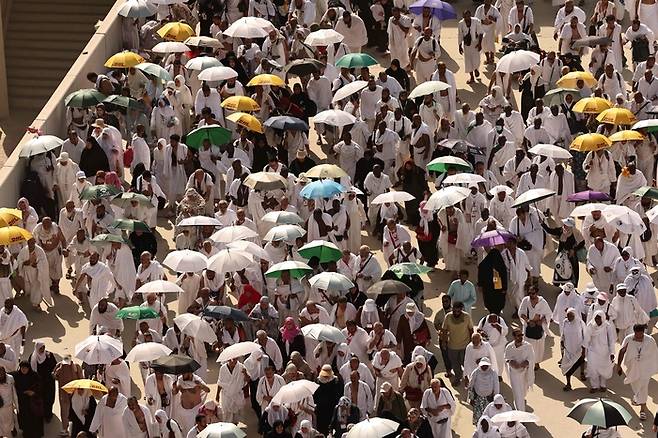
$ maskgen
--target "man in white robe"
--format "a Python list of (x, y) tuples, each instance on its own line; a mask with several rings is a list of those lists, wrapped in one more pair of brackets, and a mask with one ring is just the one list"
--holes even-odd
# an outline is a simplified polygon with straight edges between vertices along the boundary
[(611, 193), (612, 186), (617, 179), (614, 163), (610, 152), (603, 150), (592, 151), (587, 154), (582, 166), (583, 170), (587, 175), (587, 185), (590, 190), (606, 193)]
[(438, 220), (441, 231), (438, 244), (444, 259), (445, 269), (452, 272), (455, 277), (457, 273), (461, 268), (462, 260), (466, 251), (468, 251), (470, 246), (470, 235), (467, 223), (461, 210), (453, 206), (449, 206), (440, 210), (438, 214)]
[(18, 271), (24, 282), (24, 287), (26, 292), (30, 297), (30, 302), (35, 310), (40, 310), (40, 304), (43, 299), (48, 304), (52, 304), (52, 299), (50, 289), (51, 284), (49, 272), (49, 266), (45, 251), (41, 247), (37, 245), (35, 239), (32, 238), (28, 240), (26, 247), (22, 248), (17, 257)]
[(362, 245), (359, 250), (359, 254), (356, 261), (354, 276), (356, 280), (356, 284), (360, 291), (365, 292), (373, 284), (379, 280), (382, 274), (382, 270), (378, 261), (367, 245)]
[(584, 376), (585, 353), (586, 353), (584, 341), (585, 339), (585, 324), (581, 318), (580, 312), (573, 308), (569, 308), (566, 312), (566, 317), (562, 319), (560, 344), (562, 353), (560, 365), (562, 374), (566, 376), (566, 384), (563, 389), (567, 391), (571, 390), (571, 376), (580, 366), (581, 370), (581, 376)]
[[(441, 56), (440, 44), (433, 35), (431, 27), (426, 27), (423, 31), (423, 35), (416, 39), (411, 52), (411, 60), (416, 76), (416, 81), (420, 84), (430, 80), (434, 72), (436, 64), (436, 60)], [(448, 109), (444, 108), (444, 112), (450, 111), (448, 105)]]
[(584, 346), (586, 350), (587, 367), (587, 375), (590, 385), (591, 391), (604, 391), (607, 387), (607, 380), (611, 377), (613, 372), (615, 351), (616, 336), (614, 325), (606, 320), (604, 311), (598, 310), (586, 326), (585, 331)]
[(506, 247), (501, 254), (506, 265), (509, 277), (508, 290), (508, 294), (515, 308), (519, 307), (522, 299), (525, 295), (526, 286), (526, 282), (533, 269), (527, 256), (525, 251), (519, 248), (516, 241), (512, 240), (507, 243)]
[(355, 176), (356, 168), (356, 162), (363, 157), (363, 150), (362, 146), (353, 141), (350, 131), (344, 131), (342, 138), (344, 139), (333, 146), (333, 150), (338, 158), (338, 164), (349, 176), (353, 180)]
[(456, 403), (454, 398), (448, 389), (441, 386), (440, 382), (436, 379), (431, 380), (430, 387), (424, 391), (421, 403), (421, 411), (425, 413), (429, 422), (432, 432), (432, 436), (436, 438), (450, 438), (452, 435), (451, 422), (451, 418), (454, 414), (456, 409)]
[(402, 373), (403, 366), (402, 361), (398, 354), (386, 348), (384, 348), (374, 354), (372, 361), (372, 365), (376, 379), (375, 384), (375, 397), (378, 401), (380, 391), (385, 382), (391, 385), (396, 391), (399, 387), (399, 380)]
[[(624, 279), (624, 283), (627, 287), (628, 293), (634, 296), (642, 309), (649, 316), (656, 308), (658, 304), (652, 278), (638, 266), (633, 266), (630, 270), (628, 276)], [(656, 317), (652, 317), (648, 323), (647, 332), (650, 335), (655, 324)]]
[(525, 398), (528, 391), (534, 383), (535, 378), (534, 371), (534, 352), (533, 348), (524, 338), (523, 330), (517, 329), (513, 332), (513, 340), (506, 346), (504, 356), (507, 371), (514, 398), (514, 405), (516, 410), (525, 411)]
[(465, 140), (469, 131), (469, 127), (476, 117), (476, 113), (470, 110), (470, 106), (465, 102), (462, 106), (460, 111), (455, 111), (453, 116), (454, 120), (454, 124), (460, 138)]
[(119, 307), (123, 307), (126, 303), (131, 301), (135, 290), (135, 283), (136, 273), (132, 253), (128, 245), (112, 241), (110, 250), (107, 255), (107, 266), (113, 272), (117, 287), (115, 290), (115, 299)]
[(123, 320), (115, 317), (119, 309), (115, 304), (108, 302), (107, 298), (102, 298), (97, 305), (92, 308), (89, 319), (89, 334), (92, 335), (101, 333), (101, 327), (105, 330), (104, 332), (112, 336), (119, 336), (123, 330)]
[[(82, 215), (82, 210), (75, 208), (75, 203), (71, 200), (67, 200), (64, 207), (60, 211), (58, 221), (58, 225), (63, 236), (64, 240), (64, 245), (68, 246), (71, 241), (76, 235), (78, 230), (83, 229), (84, 231), (84, 221)], [(67, 278), (71, 278), (73, 258), (68, 254), (64, 254), (67, 268)]]
[(562, 164), (555, 165), (555, 172), (551, 172), (548, 181), (547, 189), (557, 192), (546, 201), (546, 206), (551, 212), (556, 219), (561, 220), (569, 216), (572, 210), (574, 204), (567, 201), (567, 197), (574, 193), (575, 182), (573, 173), (565, 169)]
[(89, 262), (84, 265), (77, 280), (74, 290), (83, 293), (84, 289), (80, 291), (80, 287), (85, 280), (88, 288), (87, 294), (90, 307), (93, 309), (100, 300), (108, 295), (116, 287), (116, 283), (113, 273), (105, 263), (99, 261), (99, 254), (93, 251), (89, 258)]
[(116, 385), (118, 388), (120, 393), (129, 398), (131, 397), (131, 383), (130, 370), (125, 360), (124, 360), (119, 357), (105, 366), (104, 379), (107, 385)]
[(616, 246), (600, 237), (598, 237), (594, 240), (594, 244), (589, 247), (587, 257), (587, 269), (591, 276), (594, 283), (599, 291), (608, 292), (613, 292), (613, 270), (616, 260), (619, 255), (619, 251)]
[(97, 404), (94, 416), (89, 429), (93, 433), (98, 433), (98, 436), (103, 437), (128, 438), (125, 431), (123, 423), (123, 414), (127, 406), (127, 399), (124, 395), (120, 394), (116, 385), (109, 388), (108, 394), (104, 395)]
[(489, 360), (491, 368), (498, 373), (498, 365), (495, 351), (489, 342), (483, 340), (480, 333), (475, 332), (471, 336), (471, 342), (466, 347), (464, 359), (464, 376), (467, 382), (472, 373), (478, 366), (479, 361), (486, 356)]
[(410, 145), (411, 155), (416, 165), (424, 169), (429, 161), (431, 154), (431, 146), (433, 142), (433, 134), (427, 124), (423, 122), (420, 114), (415, 114), (412, 118), (412, 129), (409, 143)]
[(122, 414), (123, 430), (128, 437), (135, 438), (151, 438), (155, 432), (156, 428), (155, 420), (149, 409), (138, 402), (136, 397), (129, 397), (127, 400), (127, 405)]
[(529, 262), (532, 268), (530, 273), (536, 283), (541, 273), (540, 268), (544, 250), (544, 233), (541, 224), (540, 212), (533, 207), (521, 207), (516, 209), (516, 216), (511, 220), (508, 228), (509, 232), (516, 236), (519, 242), (518, 246), (525, 251)]
[(499, 189), (494, 188), (489, 193), (494, 196), (489, 202), (488, 208), (490, 215), (498, 220), (502, 224), (508, 224), (514, 216), (514, 209), (512, 206), (514, 202), (514, 198), (511, 196), (512, 190), (503, 186), (498, 186)]
[(224, 416), (223, 421), (237, 423), (242, 416), (241, 412), (244, 406), (245, 397), (242, 389), (249, 384), (250, 378), (243, 364), (237, 361), (237, 359), (232, 359), (220, 366), (217, 384), (217, 391), (215, 401), (220, 404)]
[(618, 335), (617, 337), (621, 343), (627, 335), (632, 334), (632, 329), (634, 324), (646, 324), (649, 320), (649, 316), (643, 311), (636, 298), (632, 295), (628, 294), (627, 287), (623, 282), (616, 286), (616, 294), (612, 300), (610, 306), (613, 310), (615, 315), (614, 324)]
[(367, 31), (364, 22), (357, 14), (353, 14), (348, 11), (344, 11), (341, 19), (336, 24), (334, 30), (344, 36), (342, 43), (348, 46), (350, 53), (360, 53), (362, 46), (368, 43)]
[(511, 132), (513, 137), (507, 140), (514, 141), (516, 147), (520, 147), (523, 142), (525, 127), (525, 123), (521, 114), (521, 113), (513, 109), (511, 105), (506, 105), (503, 112), (500, 116), (504, 121), (504, 126)]
[(640, 406), (640, 419), (645, 420), (646, 416), (649, 412), (646, 405), (648, 397), (649, 384), (651, 379), (658, 371), (658, 348), (654, 339), (650, 336), (644, 333), (646, 327), (642, 324), (636, 324), (633, 328), (633, 333), (626, 336), (622, 343), (617, 362), (618, 372), (619, 376), (623, 374), (622, 362), (626, 368), (625, 373), (624, 385), (630, 384), (633, 394), (632, 400), (633, 404)]
[(406, 69), (409, 65), (409, 48), (407, 40), (407, 36), (412, 25), (411, 19), (408, 16), (402, 15), (399, 7), (393, 7), (391, 16), (388, 21), (387, 31), (388, 37), (388, 48), (390, 52), (391, 59), (398, 59), (400, 62), (400, 67)]
[(520, 176), (529, 170), (531, 163), (530, 159), (526, 155), (525, 150), (517, 148), (515, 152), (515, 156), (509, 159), (505, 164), (502, 172), (503, 182), (504, 183), (513, 188), (517, 186)]
[(585, 311), (583, 308), (583, 302), (582, 298), (575, 289), (574, 285), (570, 281), (561, 286), (562, 291), (558, 294), (551, 319), (554, 322), (559, 325), (560, 329), (561, 330), (567, 310), (573, 308), (577, 310), (579, 319)]
[(152, 255), (147, 251), (143, 251), (140, 257), (140, 264), (137, 268), (136, 275), (136, 289), (147, 283), (152, 281), (161, 280), (165, 278), (164, 270), (161, 264), (155, 260), (152, 260)]
[(507, 342), (506, 343), (506, 338), (508, 331), (508, 327), (503, 318), (495, 314), (489, 314), (480, 320), (476, 329), (479, 333), (483, 333), (486, 337), (488, 343), (493, 349), (497, 366), (497, 372), (501, 376), (504, 363), (504, 353)]
[(20, 308), (14, 304), (14, 298), (7, 298), (4, 302), (4, 306), (0, 313), (0, 341), (8, 345), (16, 354), (20, 355), (25, 341), (25, 332), (28, 326), (28, 321), (26, 316)]
[(371, 226), (375, 226), (377, 222), (377, 214), (379, 210), (376, 206), (371, 206), (371, 201), (381, 194), (389, 191), (392, 186), (389, 176), (383, 173), (383, 170), (380, 165), (375, 164), (371, 172), (368, 173), (364, 181), (363, 186), (367, 197), (368, 217)]
[(384, 254), (384, 259), (388, 261), (393, 252), (404, 243), (410, 241), (411, 237), (410, 233), (403, 226), (396, 223), (394, 219), (389, 219), (386, 226), (383, 231), (382, 249)]
[(617, 180), (615, 199), (618, 205), (625, 205), (630, 207), (636, 200), (633, 195), (634, 191), (642, 187), (647, 185), (647, 180), (640, 170), (636, 168), (635, 162), (630, 162), (622, 171)]
[(78, 165), (70, 159), (68, 152), (61, 152), (54, 169), (54, 180), (55, 184), (53, 190), (57, 195), (58, 203), (60, 207), (64, 205), (69, 198), (73, 187), (76, 181), (76, 175), (80, 170)]
[(470, 78), (467, 82), (468, 84), (475, 82), (475, 77), (480, 75), (479, 70), (481, 58), (480, 53), (482, 46), (482, 39), (483, 35), (481, 23), (477, 18), (472, 18), (470, 10), (463, 11), (463, 18), (458, 25), (458, 41), (459, 53), (463, 55), (464, 61), (465, 72), (469, 74)]
[[(373, 410), (373, 398), (372, 391), (368, 384), (361, 379), (361, 373), (358, 371), (351, 371), (349, 374), (349, 378), (347, 382), (344, 386), (344, 396), (349, 398), (351, 402), (359, 407), (360, 417), (360, 421), (364, 421)], [(349, 364), (346, 364), (342, 367), (349, 366)]]

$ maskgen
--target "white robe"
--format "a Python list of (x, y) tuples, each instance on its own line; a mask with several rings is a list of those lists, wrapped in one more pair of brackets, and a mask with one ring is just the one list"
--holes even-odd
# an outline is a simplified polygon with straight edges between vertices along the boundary
[(120, 297), (128, 301), (132, 300), (135, 289), (135, 285), (136, 272), (133, 259), (132, 252), (127, 245), (123, 244), (117, 251), (111, 250), (107, 256), (107, 265), (114, 275), (117, 286), (115, 293), (115, 298)]
[(98, 433), (99, 438), (129, 438), (124, 429), (123, 416), (124, 410), (127, 409), (127, 399), (123, 394), (118, 394), (114, 408), (107, 406), (107, 400), (108, 396), (104, 395), (98, 403), (96, 407), (95, 414), (90, 427), (92, 433)]
[(116, 283), (112, 272), (106, 264), (99, 261), (94, 265), (87, 263), (83, 266), (80, 272), (80, 276), (84, 274), (88, 276), (89, 283), (89, 299), (90, 307), (93, 308), (100, 300), (108, 295), (114, 288)]
[(642, 342), (638, 342), (634, 340), (634, 335), (632, 334), (626, 337), (622, 343), (622, 348), (627, 347), (626, 353), (624, 359), (625, 370), (626, 376), (624, 380), (624, 384), (630, 384), (633, 392), (633, 402), (639, 404), (646, 404), (648, 396), (648, 387), (650, 379), (658, 372), (658, 348), (654, 339), (648, 335), (644, 335)]
[(132, 411), (126, 406), (122, 415), (123, 429), (128, 437), (133, 438), (150, 438), (156, 432), (155, 427), (156, 425), (153, 417), (150, 411), (144, 406), (140, 404), (139, 407), (143, 412), (147, 430), (146, 433), (142, 431), (139, 426)]
[[(434, 438), (452, 438), (451, 423), (451, 418), (454, 414), (456, 409), (455, 399), (447, 388), (441, 388), (438, 397), (434, 394), (431, 388), (427, 388), (423, 394), (421, 405), (421, 409), (426, 415), (430, 424)], [(436, 415), (431, 415), (427, 409), (435, 409), (441, 406), (445, 406), (449, 406)], [(442, 423), (437, 422), (447, 419), (447, 421)]]
[[(36, 244), (35, 249), (33, 253), (30, 252), (27, 245), (19, 252), (17, 260), (19, 273), (24, 280), (26, 292), (30, 295), (30, 301), (33, 306), (38, 306), (43, 299), (47, 304), (52, 304), (50, 285), (49, 267), (45, 251)], [(30, 259), (31, 253), (36, 259), (36, 267), (22, 264)]]
[(619, 251), (615, 245), (607, 241), (604, 241), (604, 247), (602, 251), (599, 251), (593, 243), (588, 250), (587, 259), (587, 266), (588, 270), (593, 268), (597, 271), (592, 275), (592, 279), (596, 287), (601, 291), (606, 293), (610, 292), (610, 288), (614, 286), (612, 283), (613, 279), (613, 271), (605, 272), (604, 267), (614, 268), (615, 262), (619, 255)]
[(243, 408), (245, 401), (242, 389), (246, 384), (244, 378), (245, 369), (244, 365), (238, 362), (232, 372), (225, 363), (220, 367), (217, 384), (221, 389), (219, 400), (220, 407), (224, 413), (231, 415), (238, 415)]
[[(534, 350), (529, 343), (524, 342), (518, 347), (516, 346), (514, 340), (506, 346), (504, 356), (506, 363), (506, 368), (512, 390), (514, 397), (514, 405), (517, 410), (525, 411), (525, 397), (529, 389), (533, 386), (535, 378), (534, 371), (534, 366), (535, 362), (534, 355)], [(528, 366), (523, 369), (514, 369), (509, 362), (513, 360), (519, 363), (524, 361), (528, 361)]]

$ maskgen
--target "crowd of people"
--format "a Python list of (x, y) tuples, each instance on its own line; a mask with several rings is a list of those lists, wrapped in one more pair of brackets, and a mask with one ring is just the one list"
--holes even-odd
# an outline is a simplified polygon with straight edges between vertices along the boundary
[[(218, 425), (247, 424), (246, 435), (279, 438), (375, 436), (349, 432), (368, 421), (393, 420), (388, 437), (450, 438), (459, 404), (472, 410), (473, 438), (530, 437), (522, 421), (496, 421), (496, 414), (527, 410), (526, 397), (551, 350), (545, 340), (555, 335), (566, 395), (575, 373), (594, 397), (606, 397), (613, 374), (624, 375), (641, 423), (649, 418), (649, 385), (658, 370), (658, 348), (651, 334), (658, 317), (656, 293), (650, 273), (658, 258), (656, 147), (658, 83), (654, 48), (658, 3), (598, 0), (589, 14), (569, 0), (558, 8), (554, 25), (554, 47), (539, 47), (532, 6), (506, 0), (462, 7), (455, 48), (441, 42), (442, 21), (458, 17), (454, 7), (444, 2), (212, 0), (185, 3), (132, 0), (123, 13), (123, 47), (149, 62), (87, 74), (91, 88), (112, 100), (66, 104), (68, 138), (48, 151), (30, 156), (14, 224), (31, 233), (23, 241), (0, 247), (0, 436), (42, 437), (58, 397), (62, 437), (194, 438)], [(54, 312), (66, 279), (89, 320), (89, 338), (63, 359), (50, 352), (48, 337), (24, 351), (26, 335), (44, 310)], [(486, 94), (474, 108), (464, 101), (446, 61), (460, 54), (472, 86), (491, 73)], [(592, 426), (583, 437), (620, 437), (615, 427)], [(63, 388), (86, 378), (104, 385), (102, 390)], [(141, 397), (134, 396), (131, 367), (141, 371)], [(433, 312), (424, 301), (438, 290), (441, 303)], [(360, 52), (370, 47), (385, 68)], [(626, 66), (634, 73), (628, 84), (622, 76)], [(450, 281), (422, 282), (425, 274)], [(216, 390), (208, 381), (218, 371)], [(162, 225), (174, 232), (165, 239)], [(506, 384), (512, 397), (501, 395)]]

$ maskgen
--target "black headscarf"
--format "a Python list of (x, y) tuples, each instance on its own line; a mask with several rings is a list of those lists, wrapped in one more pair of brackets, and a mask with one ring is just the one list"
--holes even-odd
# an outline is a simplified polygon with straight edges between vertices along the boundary
[(91, 144), (91, 149), (84, 148), (82, 152), (79, 166), (82, 171), (84, 171), (87, 177), (95, 176), (98, 170), (106, 171), (110, 170), (109, 162), (106, 154), (95, 138), (90, 137), (86, 140)]

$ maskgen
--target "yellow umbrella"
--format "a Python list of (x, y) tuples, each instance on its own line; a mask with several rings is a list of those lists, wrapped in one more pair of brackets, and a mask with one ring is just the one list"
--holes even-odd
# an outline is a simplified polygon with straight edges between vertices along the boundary
[(305, 175), (310, 178), (341, 178), (348, 175), (343, 169), (336, 165), (330, 164), (321, 164), (313, 167), (307, 172), (306, 171)]
[(21, 210), (16, 209), (12, 208), (0, 208), (0, 227), (4, 227), (12, 225), (16, 225), (18, 223), (22, 220), (22, 214)]
[(605, 110), (598, 115), (596, 119), (602, 123), (616, 125), (631, 125), (636, 124), (637, 120), (634, 114), (629, 110), (625, 108), (612, 108)]
[(170, 22), (161, 27), (157, 32), (163, 39), (167, 40), (183, 42), (188, 38), (194, 36), (195, 34), (194, 30), (187, 24), (180, 22)]
[(577, 80), (583, 80), (586, 86), (591, 87), (595, 86), (598, 82), (590, 72), (578, 71), (570, 72), (563, 76), (557, 81), (557, 86), (565, 88), (577, 88)]
[(251, 131), (260, 133), (264, 133), (261, 122), (255, 117), (253, 115), (241, 112), (235, 112), (226, 117), (229, 120)]
[(231, 96), (223, 101), (221, 104), (222, 107), (232, 111), (259, 111), (260, 107), (257, 102), (253, 99), (249, 97), (245, 96)]
[(16, 243), (21, 243), (26, 241), (32, 238), (32, 234), (26, 230), (22, 228), (15, 226), (8, 226), (0, 228), (0, 245), (8, 245)]
[(94, 392), (101, 393), (107, 393), (108, 389), (102, 384), (96, 381), (88, 379), (78, 379), (70, 382), (61, 387), (66, 393), (72, 394), (78, 389), (90, 390)]
[(615, 133), (608, 137), (612, 142), (623, 141), (641, 141), (646, 137), (642, 133), (632, 130), (626, 130)]
[(247, 84), (247, 86), (266, 86), (264, 85), (283, 87), (285, 86), (285, 82), (278, 76), (270, 74), (260, 74), (251, 79)]
[(588, 97), (582, 99), (575, 104), (573, 108), (574, 112), (590, 114), (598, 114), (612, 107), (612, 103), (605, 99), (597, 97)]
[(575, 150), (581, 152), (586, 152), (604, 149), (612, 145), (612, 142), (605, 136), (601, 134), (595, 133), (591, 133), (589, 134), (584, 134), (577, 137), (573, 140), (570, 146), (570, 150)]
[(133, 67), (139, 64), (144, 62), (144, 58), (136, 53), (129, 51), (123, 51), (118, 53), (117, 53), (108, 59), (105, 64), (105, 67), (112, 68), (128, 68)]

